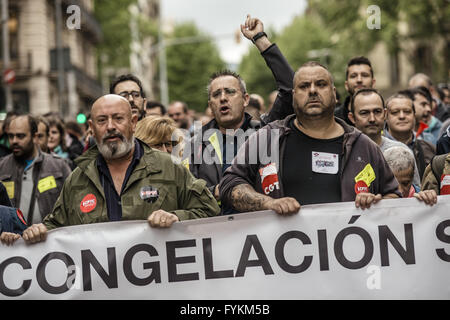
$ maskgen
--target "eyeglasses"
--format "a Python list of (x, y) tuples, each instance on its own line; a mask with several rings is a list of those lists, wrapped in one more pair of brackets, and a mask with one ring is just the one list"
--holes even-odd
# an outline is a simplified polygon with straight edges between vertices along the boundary
[(153, 144), (152, 147), (157, 148), (162, 148), (164, 146), (167, 148), (171, 148), (175, 147), (178, 143), (178, 141), (167, 141), (169, 142), (164, 142), (156, 144)]
[(130, 95), (131, 95), (133, 99), (136, 99), (141, 97), (141, 96), (140, 92), (136, 91), (126, 92), (128, 91), (122, 91), (124, 92), (120, 92), (119, 95), (127, 99)]
[[(227, 97), (234, 96), (237, 92), (237, 90), (232, 88), (225, 88), (223, 91)], [(213, 92), (212, 92), (211, 96), (214, 98), (219, 98), (222, 94), (222, 90), (220, 89)]]

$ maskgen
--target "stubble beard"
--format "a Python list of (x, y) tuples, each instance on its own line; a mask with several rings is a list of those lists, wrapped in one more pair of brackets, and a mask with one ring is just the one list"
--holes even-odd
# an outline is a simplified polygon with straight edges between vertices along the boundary
[(334, 117), (334, 110), (336, 105), (336, 101), (337, 100), (333, 99), (328, 107), (324, 106), (322, 102), (322, 112), (318, 113), (310, 114), (304, 111), (306, 104), (302, 107), (299, 107), (295, 100), (294, 100), (293, 104), (295, 113), (297, 117), (297, 119), (302, 120), (313, 120), (326, 118), (330, 117)]

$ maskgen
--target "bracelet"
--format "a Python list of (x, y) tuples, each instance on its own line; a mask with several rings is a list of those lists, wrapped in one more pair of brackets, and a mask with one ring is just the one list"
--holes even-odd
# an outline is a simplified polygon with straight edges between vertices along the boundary
[(264, 32), (258, 32), (252, 39), (253, 43), (254, 43), (260, 38), (264, 36), (267, 37), (267, 34)]

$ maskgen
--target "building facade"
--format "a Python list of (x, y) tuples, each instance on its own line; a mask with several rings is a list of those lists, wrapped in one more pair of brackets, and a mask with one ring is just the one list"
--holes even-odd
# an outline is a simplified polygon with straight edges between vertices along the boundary
[[(88, 111), (93, 101), (103, 94), (103, 89), (97, 78), (97, 63), (95, 48), (102, 40), (102, 34), (100, 26), (93, 16), (93, 0), (9, 0), (9, 7), (10, 67), (15, 71), (16, 79), (12, 85), (13, 106), (15, 110), (25, 111), (37, 115), (44, 114), (48, 112), (58, 112), (65, 118), (74, 118), (77, 113)], [(4, 94), (1, 98), (0, 113), (5, 111)], [(56, 19), (60, 11), (60, 20)]]

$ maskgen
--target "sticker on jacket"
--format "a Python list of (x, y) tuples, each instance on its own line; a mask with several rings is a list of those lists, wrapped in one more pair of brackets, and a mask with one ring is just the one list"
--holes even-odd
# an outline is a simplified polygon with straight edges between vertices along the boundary
[(141, 199), (150, 203), (154, 203), (159, 197), (159, 191), (155, 188), (151, 186), (145, 186), (141, 188), (140, 193), (140, 197)]
[(2, 183), (5, 187), (9, 198), (12, 199), (14, 198), (14, 181), (2, 181)]
[(321, 152), (312, 151), (312, 171), (317, 173), (328, 174), (337, 174), (339, 169), (339, 155), (331, 153)]
[(189, 160), (188, 158), (184, 158), (186, 159), (182, 160), (181, 164), (186, 168), (189, 170), (190, 170)]
[(375, 179), (376, 178), (375, 173), (370, 163), (364, 167), (364, 169), (355, 176), (355, 193), (357, 194), (363, 192), (369, 192), (369, 189), (370, 185)]
[(53, 177), (55, 176), (49, 176), (39, 180), (38, 185), (38, 189), (40, 193), (53, 189), (57, 187), (55, 178)]
[(80, 210), (84, 213), (88, 213), (92, 211), (96, 208), (97, 202), (95, 195), (91, 194), (87, 194), (82, 200), (80, 204)]
[(450, 193), (450, 175), (448, 174), (443, 174), (441, 178), (440, 189), (440, 195), (449, 195)]
[(277, 172), (277, 168), (275, 163), (271, 163), (259, 169), (259, 172), (261, 177), (261, 181), (263, 192), (267, 195), (275, 190), (279, 190), (279, 181)]

